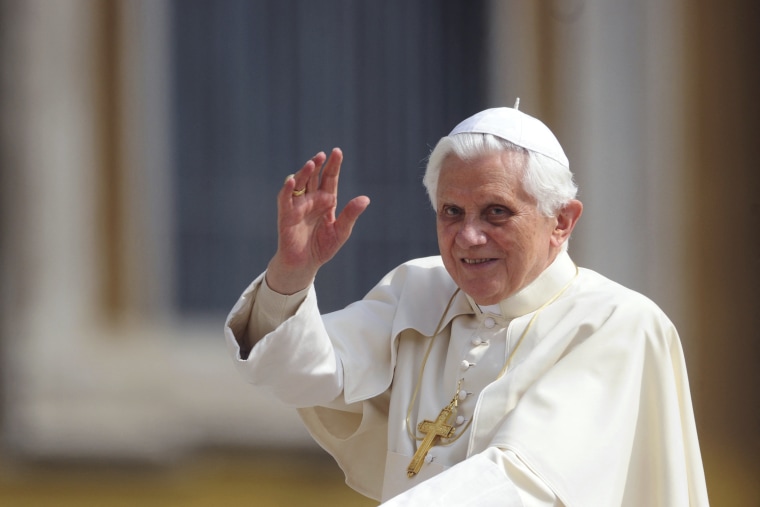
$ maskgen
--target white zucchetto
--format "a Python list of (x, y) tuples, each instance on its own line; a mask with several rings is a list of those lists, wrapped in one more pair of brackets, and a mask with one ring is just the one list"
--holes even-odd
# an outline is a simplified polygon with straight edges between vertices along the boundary
[(558, 140), (547, 126), (539, 120), (516, 109), (505, 107), (499, 107), (482, 111), (466, 119), (457, 125), (448, 136), (469, 132), (474, 133), (491, 134), (506, 140), (516, 145), (550, 158), (564, 166), (569, 168), (569, 162)]

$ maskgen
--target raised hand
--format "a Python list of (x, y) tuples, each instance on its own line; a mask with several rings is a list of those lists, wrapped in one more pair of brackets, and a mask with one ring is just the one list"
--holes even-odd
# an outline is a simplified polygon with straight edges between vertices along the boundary
[(358, 217), (369, 206), (369, 198), (365, 196), (354, 197), (336, 218), (338, 181), (343, 155), (339, 148), (334, 148), (328, 158), (321, 151), (305, 164), (297, 174), (287, 177), (278, 197), (278, 248), (268, 267), (266, 277), (268, 286), (277, 292), (284, 294), (292, 294), (306, 287), (311, 283), (320, 267), (332, 258), (340, 249), (349, 237)]

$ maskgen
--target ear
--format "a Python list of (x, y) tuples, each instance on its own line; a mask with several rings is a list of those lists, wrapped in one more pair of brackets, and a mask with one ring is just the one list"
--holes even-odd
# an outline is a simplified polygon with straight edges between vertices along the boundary
[(583, 208), (583, 204), (577, 200), (571, 200), (559, 211), (556, 217), (557, 223), (555, 228), (552, 232), (551, 241), (554, 246), (560, 246), (568, 240), (577, 222), (582, 214)]

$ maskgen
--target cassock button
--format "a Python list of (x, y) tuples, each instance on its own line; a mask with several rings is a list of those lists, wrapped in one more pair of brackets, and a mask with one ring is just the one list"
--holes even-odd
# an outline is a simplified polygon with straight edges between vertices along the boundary
[(466, 391), (462, 390), (461, 392), (460, 390), (458, 397), (460, 401), (464, 401), (467, 397), (470, 394)]
[(465, 421), (465, 419), (462, 415), (458, 415), (456, 418), (455, 423), (457, 426), (461, 426)]
[(489, 329), (493, 328), (495, 325), (495, 320), (491, 317), (489, 317), (484, 320), (484, 326)]
[(469, 361), (465, 360), (463, 360), (460, 365), (460, 367), (462, 370), (466, 370), (471, 366), (475, 364), (476, 363), (470, 363)]

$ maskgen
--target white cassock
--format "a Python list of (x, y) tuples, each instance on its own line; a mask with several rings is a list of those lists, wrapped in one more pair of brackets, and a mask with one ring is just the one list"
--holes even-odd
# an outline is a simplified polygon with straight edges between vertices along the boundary
[[(674, 326), (659, 308), (647, 298), (586, 269), (577, 269), (566, 253), (561, 253), (552, 265), (528, 286), (495, 307), (481, 308), (457, 288), (438, 257), (413, 260), (391, 271), (364, 299), (332, 314), (320, 315), (313, 286), (294, 296), (278, 296), (265, 286), (262, 274), (249, 286), (231, 312), (225, 330), (228, 345), (244, 378), (270, 391), (284, 403), (296, 408), (314, 439), (334, 457), (346, 475), (346, 483), (364, 495), (395, 505), (471, 505), (599, 507), (708, 506), (708, 501), (681, 344)], [(409, 479), (406, 469), (423, 435), (417, 425), (424, 420), (434, 421), (460, 387), (458, 405), (450, 424), (455, 427), (454, 436), (432, 447), (419, 474)], [(246, 334), (258, 341), (245, 359), (236, 338)]]

